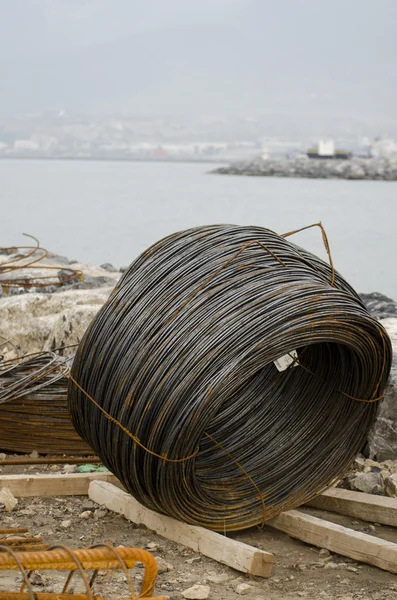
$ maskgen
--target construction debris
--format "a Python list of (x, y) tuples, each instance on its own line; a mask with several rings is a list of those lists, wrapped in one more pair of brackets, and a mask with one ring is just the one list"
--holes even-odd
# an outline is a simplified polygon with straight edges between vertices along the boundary
[[(20, 600), (25, 597), (32, 600), (35, 596), (32, 585), (32, 576), (34, 571), (43, 570), (69, 571), (62, 592), (62, 596), (73, 599), (75, 594), (68, 592), (74, 573), (78, 571), (85, 585), (85, 594), (80, 597), (93, 600), (93, 589), (99, 571), (121, 570), (124, 574), (129, 591), (129, 596), (132, 600), (136, 598), (131, 576), (129, 570), (133, 568), (137, 562), (142, 563), (145, 569), (140, 591), (139, 598), (151, 598), (155, 599), (152, 595), (157, 575), (157, 568), (156, 561), (150, 553), (144, 550), (137, 548), (114, 547), (109, 544), (99, 544), (89, 549), (73, 550), (65, 546), (57, 546), (41, 552), (29, 552), (15, 553), (5, 546), (0, 556), (0, 570), (16, 570), (21, 573), (23, 582), (20, 592)], [(0, 600), (6, 600), (8, 592), (0, 594)], [(93, 570), (92, 575), (88, 578), (86, 570)], [(50, 594), (54, 598), (58, 598), (59, 594)], [(164, 597), (157, 597), (158, 600), (164, 599)], [(23, 595), (25, 587), (28, 591)]]

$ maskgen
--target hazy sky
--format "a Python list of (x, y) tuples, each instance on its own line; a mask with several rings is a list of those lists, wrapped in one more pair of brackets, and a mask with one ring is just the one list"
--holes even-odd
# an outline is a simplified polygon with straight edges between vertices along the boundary
[(70, 112), (122, 111), (127, 113), (222, 114), (252, 115), (277, 113), (295, 115), (343, 116), (394, 121), (397, 107), (397, 0), (0, 0), (0, 116), (60, 108)]

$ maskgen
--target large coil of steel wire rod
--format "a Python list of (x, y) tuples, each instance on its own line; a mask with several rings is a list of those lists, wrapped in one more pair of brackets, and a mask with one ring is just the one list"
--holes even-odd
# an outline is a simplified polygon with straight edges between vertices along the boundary
[(363, 447), (385, 387), (391, 364), (391, 343), (382, 325), (370, 316), (358, 296), (345, 280), (323, 261), (271, 231), (257, 227), (214, 225), (183, 231), (162, 240), (136, 258), (86, 332), (74, 359), (69, 386), (69, 407), (78, 432), (137, 500), (146, 506), (186, 522), (220, 531), (237, 530), (258, 524), (313, 497), (340, 475)]
[(75, 431), (67, 408), (68, 365), (66, 360), (51, 352), (40, 352), (17, 359), (6, 361), (0, 361), (0, 451), (29, 453), (35, 450), (41, 454), (50, 454), (85, 455), (93, 453)]

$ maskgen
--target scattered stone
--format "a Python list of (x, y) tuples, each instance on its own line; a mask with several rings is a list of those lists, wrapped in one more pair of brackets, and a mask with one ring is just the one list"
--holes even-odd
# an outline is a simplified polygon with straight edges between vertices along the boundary
[(385, 479), (385, 487), (387, 496), (392, 497), (397, 497), (397, 473), (393, 473)]
[(319, 556), (323, 557), (329, 557), (331, 556), (331, 552), (330, 554), (329, 550), (322, 548), (319, 552)]
[(171, 571), (174, 569), (173, 565), (167, 562), (166, 560), (159, 556), (154, 556), (154, 559), (155, 557), (157, 563), (158, 573), (161, 574)]
[(367, 473), (362, 473), (358, 474), (355, 478), (351, 480), (351, 485), (353, 489), (363, 492), (373, 494), (384, 494), (385, 487), (383, 479), (379, 472), (369, 472)]
[(61, 522), (60, 526), (64, 529), (69, 529), (71, 526), (72, 525), (72, 521), (70, 520), (65, 520)]
[(352, 566), (347, 566), (346, 569), (347, 571), (357, 573), (358, 571), (358, 569)]
[(154, 551), (158, 549), (158, 544), (154, 542), (149, 542), (146, 546), (147, 549), (152, 550)]
[(195, 564), (193, 563), (201, 561), (201, 556), (197, 556), (199, 557), (194, 557), (186, 560), (185, 562), (188, 564)]
[(335, 569), (335, 570), (339, 568), (339, 565), (337, 563), (331, 562), (326, 562), (324, 565), (324, 569), (327, 570)]
[(0, 460), (6, 460), (7, 455), (4, 453), (0, 453)]
[(77, 471), (77, 465), (64, 465), (63, 469), (62, 470), (63, 473), (68, 474), (76, 473)]
[(199, 585), (197, 584), (183, 591), (182, 592), (182, 596), (187, 599), (192, 600), (205, 600), (209, 597), (210, 591), (210, 587), (205, 585)]
[(101, 267), (101, 268), (109, 272), (117, 272), (118, 270), (110, 263), (105, 263), (99, 266)]
[(46, 584), (46, 579), (38, 572), (34, 572), (29, 579), (32, 584), (36, 586), (45, 586)]
[(39, 457), (39, 453), (35, 450), (36, 451), (32, 451), (30, 455), (29, 454), (30, 458), (34, 459), (38, 459)]
[(15, 509), (18, 504), (18, 501), (14, 496), (9, 488), (2, 488), (0, 492), (0, 505), (4, 505), (6, 512), (10, 512)]
[(240, 583), (235, 589), (236, 593), (240, 595), (246, 595), (253, 591), (254, 591), (254, 589), (250, 584), (246, 583)]
[(79, 515), (81, 519), (89, 519), (93, 517), (93, 512), (89, 510), (85, 510), (87, 511), (84, 511)]
[(108, 511), (104, 509), (96, 509), (93, 514), (96, 519), (100, 519), (105, 517), (108, 513)]
[(210, 582), (219, 585), (226, 583), (229, 579), (229, 577), (226, 573), (222, 573), (224, 574), (210, 575), (205, 578)]

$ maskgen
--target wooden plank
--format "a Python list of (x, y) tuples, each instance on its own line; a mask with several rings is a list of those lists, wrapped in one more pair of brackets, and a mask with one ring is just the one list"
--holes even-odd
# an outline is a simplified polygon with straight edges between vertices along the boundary
[(207, 529), (187, 524), (153, 511), (144, 507), (130, 495), (111, 484), (103, 481), (95, 481), (89, 485), (89, 498), (109, 509), (125, 516), (125, 518), (135, 523), (144, 525), (149, 529), (168, 539), (191, 548), (196, 551), (219, 562), (227, 565), (241, 572), (248, 573), (256, 576), (269, 577), (274, 560), (274, 555)]
[(323, 493), (319, 496), (308, 503), (309, 506), (354, 517), (366, 521), (397, 527), (397, 499), (358, 492), (336, 488), (331, 488)]
[(89, 486), (92, 481), (97, 480), (109, 481), (116, 485), (121, 485), (113, 474), (104, 472), (61, 474), (56, 473), (52, 474), (28, 475), (4, 475), (0, 476), (0, 490), (3, 488), (8, 488), (16, 498), (23, 497), (46, 497), (80, 495), (87, 495)]
[(353, 559), (373, 565), (393, 573), (397, 573), (397, 544), (374, 537), (324, 520), (296, 510), (285, 511), (265, 524), (287, 534), (292, 537), (321, 548), (325, 548), (331, 551)]

